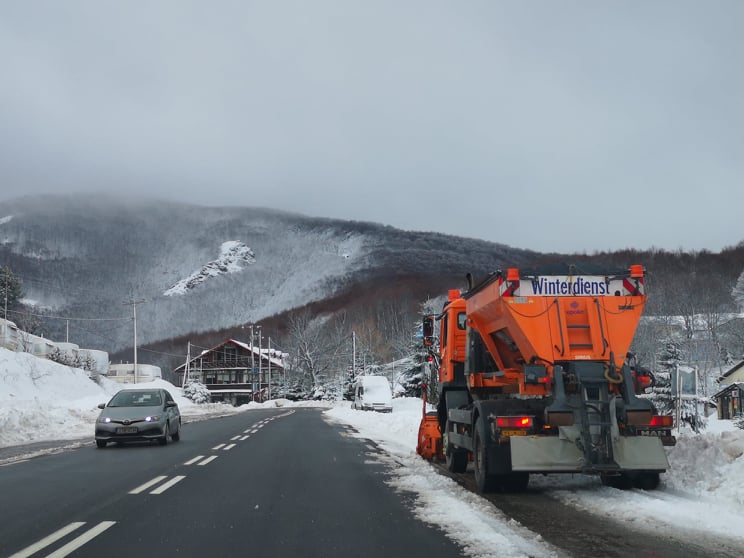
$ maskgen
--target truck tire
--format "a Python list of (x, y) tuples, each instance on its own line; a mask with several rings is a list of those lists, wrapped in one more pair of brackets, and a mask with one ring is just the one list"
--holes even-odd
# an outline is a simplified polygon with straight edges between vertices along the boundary
[(494, 491), (497, 486), (497, 480), (495, 476), (488, 473), (488, 459), (487, 442), (488, 440), (485, 426), (481, 417), (477, 417), (474, 436), (474, 471), (476, 486), (479, 493), (486, 493)]
[(614, 474), (616, 475), (608, 474), (600, 474), (602, 485), (621, 490), (627, 490), (633, 487), (633, 479), (626, 473)]
[(529, 473), (525, 472), (512, 472), (504, 475), (503, 482), (503, 486), (504, 492), (515, 493), (520, 493), (526, 491), (529, 481)]
[(451, 427), (451, 423), (447, 420), (445, 431), (446, 438), (445, 455), (446, 464), (449, 471), (453, 473), (464, 473), (466, 470), (468, 462), (468, 454), (467, 450), (456, 448), (449, 442), (449, 434), (452, 430)]
[(660, 476), (658, 472), (645, 472), (640, 474), (635, 478), (634, 483), (635, 487), (644, 490), (654, 490), (658, 488), (660, 481)]

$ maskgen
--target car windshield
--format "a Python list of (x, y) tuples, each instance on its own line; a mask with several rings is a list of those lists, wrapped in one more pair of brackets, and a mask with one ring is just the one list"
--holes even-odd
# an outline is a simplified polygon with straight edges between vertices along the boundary
[(119, 391), (112, 399), (109, 403), (108, 407), (121, 407), (144, 406), (158, 406), (162, 404), (162, 399), (160, 393), (156, 391)]

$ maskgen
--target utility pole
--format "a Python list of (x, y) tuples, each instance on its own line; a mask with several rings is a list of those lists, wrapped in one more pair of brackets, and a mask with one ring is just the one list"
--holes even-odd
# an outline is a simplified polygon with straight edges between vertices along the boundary
[(356, 376), (356, 370), (355, 366), (356, 358), (356, 338), (355, 331), (352, 331), (352, 380), (355, 380)]
[(138, 381), (137, 358), (137, 328), (136, 309), (136, 305), (146, 302), (144, 299), (139, 299), (137, 300), (133, 299), (131, 301), (123, 303), (132, 305), (133, 325), (133, 336), (134, 344), (133, 342), (134, 377), (134, 381), (135, 385)]
[(259, 392), (261, 389), (261, 383), (262, 365), (262, 361), (263, 357), (261, 345), (262, 337), (260, 329), (260, 326), (257, 326), (258, 332), (259, 352), (258, 375), (258, 384)]
[(8, 295), (8, 272), (6, 268), (5, 270), (5, 279), (4, 300), (4, 319), (7, 320)]
[(268, 398), (270, 401), (271, 397), (271, 339), (269, 335), (268, 340), (268, 374), (267, 372), (268, 380)]
[(254, 374), (255, 364), (254, 341), (254, 325), (250, 324), (250, 339), (251, 361), (251, 368), (250, 377), (252, 388), (251, 400), (254, 400), (255, 396), (255, 387)]
[(187, 354), (184, 372), (184, 377), (182, 387), (186, 386), (190, 378), (190, 363), (191, 359), (190, 354), (190, 340), (187, 343)]

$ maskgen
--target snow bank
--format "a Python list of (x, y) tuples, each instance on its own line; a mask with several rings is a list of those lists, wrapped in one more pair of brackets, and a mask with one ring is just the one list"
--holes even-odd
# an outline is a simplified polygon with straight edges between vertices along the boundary
[[(22, 352), (15, 352), (0, 348), (0, 448), (34, 442), (75, 439), (93, 435), (93, 426), (99, 413), (98, 404), (107, 402), (113, 394), (125, 386), (102, 377), (93, 382), (85, 371), (63, 365)], [(177, 402), (184, 417), (233, 413), (241, 411), (228, 405), (218, 404), (196, 405), (181, 395), (181, 389), (163, 380), (139, 384), (127, 384), (126, 387), (161, 387), (167, 389)]]

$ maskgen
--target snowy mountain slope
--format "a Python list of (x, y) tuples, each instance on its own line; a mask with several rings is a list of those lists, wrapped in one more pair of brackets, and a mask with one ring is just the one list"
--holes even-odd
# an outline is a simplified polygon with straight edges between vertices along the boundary
[(211, 277), (215, 277), (227, 273), (234, 273), (239, 272), (243, 269), (245, 264), (251, 264), (255, 263), (255, 257), (253, 251), (243, 243), (239, 241), (228, 241), (223, 243), (220, 249), (220, 254), (218, 258), (206, 264), (199, 270), (193, 273), (188, 277), (179, 281), (174, 285), (163, 293), (166, 296), (183, 295), (203, 284)]
[[(29, 197), (0, 203), (0, 263), (10, 266), (23, 282), (27, 298), (38, 302), (40, 313), (74, 319), (44, 319), (45, 336), (65, 338), (67, 324), (71, 342), (114, 352), (132, 345), (131, 300), (145, 300), (136, 306), (138, 342), (142, 344), (195, 332), (215, 330), (252, 322), (335, 295), (350, 285), (401, 272), (464, 277), (465, 271), (489, 272), (505, 262), (518, 263), (535, 254), (484, 241), (427, 233), (408, 232), (374, 224), (312, 218), (274, 210), (233, 207), (204, 207), (154, 200), (82, 194), (50, 197)], [(235, 246), (240, 272), (216, 272), (219, 268), (232, 269), (219, 251)]]

